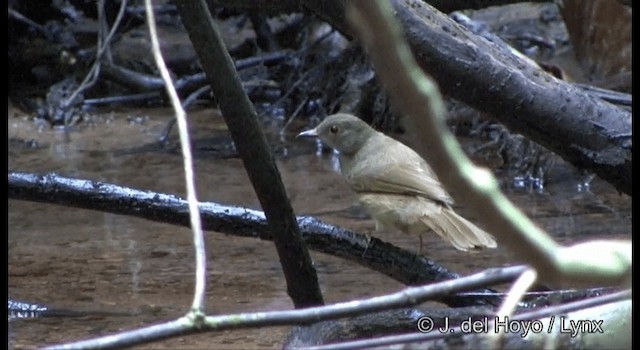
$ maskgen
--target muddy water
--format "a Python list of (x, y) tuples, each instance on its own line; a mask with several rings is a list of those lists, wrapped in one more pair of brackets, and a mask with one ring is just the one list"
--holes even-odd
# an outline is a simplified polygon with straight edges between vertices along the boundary
[[(172, 319), (183, 315), (190, 306), (193, 287), (194, 257), (189, 229), (129, 217), (51, 205), (10, 200), (8, 214), (9, 298), (53, 307), (87, 312), (89, 316), (11, 320), (8, 331), (9, 348), (29, 348), (98, 336)], [(169, 110), (132, 110), (99, 114), (70, 134), (68, 141), (62, 132), (36, 126), (16, 110), (9, 109), (9, 169), (36, 172), (56, 172), (66, 176), (106, 181), (136, 188), (185, 196), (182, 163), (179, 153), (141, 151), (141, 146), (155, 142), (171, 115)], [(507, 190), (508, 196), (540, 225), (562, 242), (568, 243), (597, 238), (629, 238), (631, 230), (631, 199), (617, 194), (612, 187), (595, 178), (588, 191), (578, 188), (583, 177), (561, 164), (543, 193), (520, 190)], [(209, 232), (206, 237), (209, 261), (207, 312), (212, 314), (291, 309), (292, 305), (287, 295), (276, 252), (270, 242)], [(317, 215), (323, 220), (362, 232), (370, 232), (375, 226), (354, 207), (354, 198), (340, 177), (335, 157), (328, 155), (316, 156), (309, 141), (277, 144), (278, 165), (297, 214)], [(326, 303), (379, 295), (403, 288), (399, 283), (349, 262), (312, 251)], [(219, 159), (204, 152), (195, 160), (199, 199), (260, 209), (259, 204), (239, 158)], [(138, 347), (195, 349), (210, 348), (240, 349), (251, 348), (280, 348), (288, 327), (227, 331), (181, 337)], [(502, 248), (473, 254), (458, 252), (434, 236), (425, 237), (425, 254), (453, 271), (464, 274), (490, 267), (517, 264), (517, 260)], [(189, 114), (195, 138), (226, 135), (223, 120), (211, 111), (203, 110)], [(415, 249), (418, 238), (381, 231), (376, 236), (408, 249)], [(22, 142), (13, 140), (37, 140), (37, 146)]]

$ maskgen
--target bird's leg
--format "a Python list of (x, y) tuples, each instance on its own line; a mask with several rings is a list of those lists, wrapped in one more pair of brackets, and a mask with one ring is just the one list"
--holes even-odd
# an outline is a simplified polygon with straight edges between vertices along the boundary
[[(369, 233), (365, 233), (366, 239), (367, 239), (365, 248), (363, 253), (362, 255), (363, 257), (366, 253), (370, 244), (371, 240), (372, 239), (370, 234)], [(382, 227), (382, 226), (376, 219), (375, 224), (375, 232), (378, 232)]]
[(367, 251), (371, 241), (371, 236), (369, 234), (365, 233), (366, 239), (366, 243), (365, 248), (362, 254), (363, 258)]
[(417, 255), (419, 256), (423, 255), (422, 254), (423, 238), (421, 233), (418, 234), (419, 242), (418, 251)]

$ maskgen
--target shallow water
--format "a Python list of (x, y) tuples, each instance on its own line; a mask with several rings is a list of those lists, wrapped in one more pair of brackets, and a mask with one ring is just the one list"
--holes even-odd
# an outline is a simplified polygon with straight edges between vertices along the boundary
[[(185, 228), (124, 216), (9, 199), (8, 220), (9, 297), (15, 300), (43, 304), (53, 307), (87, 312), (88, 316), (11, 320), (8, 331), (10, 348), (30, 348), (98, 336), (172, 319), (185, 314), (192, 302), (194, 259), (190, 231)], [(92, 123), (85, 123), (70, 133), (68, 141), (61, 131), (38, 127), (15, 109), (9, 109), (9, 137), (8, 162), (10, 171), (55, 172), (65, 176), (104, 181), (137, 188), (185, 196), (182, 161), (179, 153), (151, 151), (140, 152), (140, 147), (155, 142), (172, 113), (167, 109), (126, 110), (95, 115)], [(564, 164), (559, 164), (543, 192), (506, 189), (509, 198), (560, 242), (570, 243), (597, 238), (631, 238), (631, 198), (618, 193), (605, 182), (595, 178), (587, 191), (578, 187), (583, 177)], [(208, 255), (207, 313), (213, 314), (292, 309), (275, 249), (271, 242), (210, 232), (206, 236)], [(316, 215), (322, 220), (363, 233), (373, 231), (374, 223), (352, 209), (355, 199), (337, 171), (337, 160), (330, 154), (316, 155), (311, 141), (294, 140), (276, 144), (278, 166), (297, 215)], [(325, 301), (329, 303), (386, 294), (403, 288), (400, 283), (350, 262), (312, 251)], [(215, 158), (204, 152), (196, 158), (198, 199), (261, 209), (240, 160)], [(217, 332), (181, 337), (141, 346), (136, 348), (280, 348), (288, 327)], [(432, 234), (425, 237), (425, 254), (452, 271), (465, 275), (491, 267), (518, 264), (518, 260), (502, 248), (470, 254), (457, 251)], [(208, 109), (190, 113), (191, 130), (197, 138), (226, 135), (223, 119)], [(418, 241), (416, 237), (389, 232), (379, 232), (375, 236), (413, 252)], [(37, 148), (31, 143), (17, 140), (37, 140)], [(468, 213), (462, 205), (460, 213)]]

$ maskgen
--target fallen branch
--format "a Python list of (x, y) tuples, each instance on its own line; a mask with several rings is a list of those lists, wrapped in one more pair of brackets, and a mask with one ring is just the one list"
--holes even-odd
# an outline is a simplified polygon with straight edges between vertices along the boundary
[[(40, 174), (13, 172), (8, 174), (8, 198), (13, 199), (26, 200), (133, 216), (154, 221), (184, 226), (189, 226), (188, 207), (186, 201), (177, 196), (135, 189), (101, 182), (69, 178), (53, 174)], [(306, 244), (314, 250), (349, 260), (386, 275), (406, 285), (416, 285), (451, 279), (459, 277), (430, 259), (416, 255), (373, 237), (367, 246), (368, 238), (364, 235), (328, 224), (310, 216), (299, 216), (297, 221)], [(268, 229), (264, 213), (257, 210), (202, 201), (200, 208), (203, 229), (246, 237), (252, 237), (271, 241), (273, 238)], [(499, 299), (479, 296), (470, 298), (453, 295), (444, 297), (441, 301), (450, 306), (494, 305), (500, 303)], [(493, 290), (483, 289), (479, 293), (493, 293)]]

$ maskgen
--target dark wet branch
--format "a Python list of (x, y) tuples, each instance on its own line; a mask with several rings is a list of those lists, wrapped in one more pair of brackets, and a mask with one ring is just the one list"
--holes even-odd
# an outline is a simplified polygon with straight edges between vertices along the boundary
[(520, 133), (548, 148), (579, 168), (588, 169), (613, 185), (621, 192), (631, 195), (632, 142), (631, 137), (631, 113), (585, 93), (581, 90), (517, 59), (512, 55), (508, 55), (454, 23), (450, 18), (428, 6), (413, 2), (413, 6), (408, 6), (409, 0), (393, 0), (393, 6), (405, 29), (405, 34), (420, 65), (435, 78), (443, 92), (477, 109), (491, 114), (512, 130)]
[[(161, 77), (138, 72), (113, 64), (103, 64), (102, 69), (105, 78), (112, 80), (124, 86), (143, 91), (156, 90), (160, 90), (164, 89), (164, 82)], [(237, 71), (250, 68), (260, 65), (266, 65), (275, 64), (283, 61), (291, 57), (293, 52), (290, 50), (280, 50), (253, 57), (237, 60), (233, 63)], [(198, 87), (207, 82), (205, 73), (197, 73), (192, 75), (181, 77), (175, 81), (176, 90), (193, 89)]]
[(103, 64), (101, 70), (104, 75), (104, 77), (120, 84), (140, 91), (157, 90), (164, 88), (164, 82), (161, 77), (138, 72), (119, 66), (112, 64)]
[(520, 133), (556, 153), (576, 167), (590, 170), (616, 187), (618, 191), (631, 195), (632, 144), (631, 137), (631, 113), (592, 96), (566, 82), (559, 80), (479, 39), (446, 16), (426, 5), (408, 6), (409, 0), (393, 0), (393, 5), (402, 24), (409, 43), (418, 62), (425, 71), (433, 76), (444, 93), (493, 116), (510, 129)]
[[(185, 200), (179, 197), (150, 191), (144, 191), (101, 182), (68, 178), (53, 174), (38, 174), (18, 172), (10, 172), (8, 176), (8, 198), (56, 204), (138, 217), (150, 220), (189, 227), (188, 206)], [(349, 260), (386, 275), (406, 285), (418, 285), (460, 277), (427, 258), (418, 256), (373, 237), (367, 248), (367, 236), (328, 224), (310, 216), (299, 216), (297, 220), (303, 238), (309, 247), (317, 251)], [(251, 209), (208, 202), (200, 204), (203, 229), (213, 231), (247, 237), (255, 237), (264, 240), (273, 240), (263, 212)], [(459, 295), (444, 296), (440, 301), (451, 306), (497, 305), (501, 302), (491, 295), (471, 297)], [(476, 291), (482, 293), (494, 293), (487, 288)]]
[(233, 63), (205, 2), (205, 1), (175, 1), (183, 24), (188, 33), (221, 111), (268, 221), (269, 230), (272, 234), (287, 283), (287, 290), (296, 308), (300, 308), (324, 304), (315, 269), (301, 236), (297, 222), (272, 154), (257, 119), (257, 115), (252, 104), (244, 90)]
[(134, 105), (138, 104), (143, 105), (147, 105), (152, 102), (158, 101), (162, 101), (163, 95), (158, 91), (152, 91), (150, 92), (146, 92), (124, 95), (119, 95), (86, 99), (82, 102), (86, 106), (97, 106), (108, 105), (127, 104)]
[(631, 111), (632, 103), (632, 95), (630, 94), (599, 87), (585, 84), (575, 83), (574, 86), (580, 89), (589, 95), (597, 97), (603, 100), (613, 104), (621, 108)]

